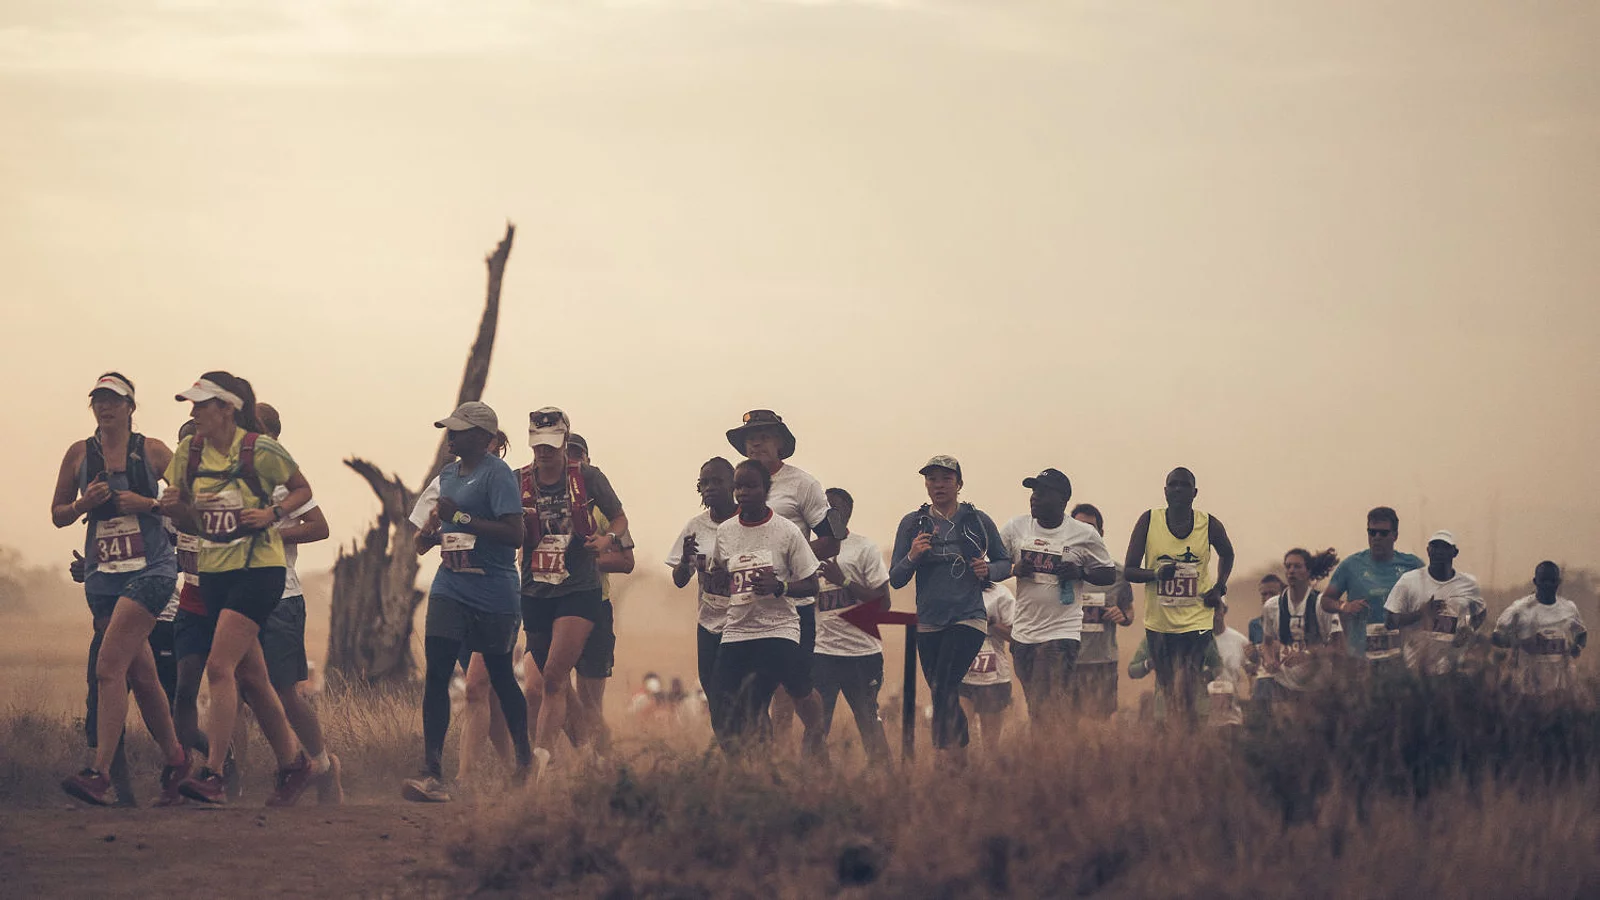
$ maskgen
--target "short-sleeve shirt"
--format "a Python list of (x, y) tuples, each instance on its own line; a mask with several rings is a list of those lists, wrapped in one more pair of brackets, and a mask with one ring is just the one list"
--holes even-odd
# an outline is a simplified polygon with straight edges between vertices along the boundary
[[(1005, 650), (1004, 644), (992, 629), (985, 634), (984, 641), (963, 679), (964, 684), (982, 686), (1009, 683), (1013, 677), (1013, 664), (1009, 654)], [(1004, 584), (992, 583), (983, 591), (983, 600), (988, 621), (1002, 626), (1015, 624), (1018, 602), (1013, 593)]]
[[(277, 529), (267, 528), (257, 531), (239, 531), (238, 512), (244, 509), (260, 509), (269, 506), (272, 489), (284, 484), (300, 469), (291, 456), (275, 439), (259, 434), (254, 445), (254, 469), (268, 496), (258, 497), (250, 480), (242, 477), (240, 451), (246, 431), (237, 427), (228, 452), (219, 451), (211, 441), (204, 442), (199, 470), (193, 484), (194, 510), (201, 526), (198, 571), (203, 574), (251, 568), (285, 567), (284, 547)], [(187, 481), (188, 459), (194, 436), (181, 440), (164, 475), (167, 484), (181, 486)]]
[(1383, 607), (1396, 582), (1404, 573), (1424, 567), (1425, 562), (1415, 555), (1397, 551), (1389, 560), (1381, 562), (1373, 558), (1370, 549), (1358, 552), (1341, 561), (1331, 576), (1328, 590), (1340, 592), (1348, 601), (1364, 600), (1369, 608), (1363, 613), (1343, 617), (1346, 639), (1352, 655), (1367, 655), (1369, 634), (1379, 635), (1384, 629)]
[(761, 594), (753, 588), (754, 577), (765, 568), (785, 582), (805, 579), (816, 573), (819, 565), (806, 538), (791, 521), (770, 513), (764, 522), (746, 525), (738, 515), (718, 525), (716, 544), (712, 554), (712, 565), (728, 571), (730, 596), (728, 615), (722, 634), (724, 643), (776, 638), (800, 643), (799, 619), (794, 599)]
[(1520, 692), (1528, 694), (1552, 694), (1571, 688), (1578, 682), (1573, 651), (1577, 648), (1580, 636), (1586, 634), (1586, 627), (1577, 607), (1572, 601), (1558, 597), (1553, 604), (1541, 604), (1535, 594), (1516, 601), (1503, 612), (1495, 624), (1494, 632), (1508, 640), (1513, 650), (1514, 667), (1513, 684)]
[[(515, 614), (520, 612), (515, 547), (472, 534), (460, 525), (447, 521), (441, 523), (441, 564), (432, 584), (431, 594), (452, 599), (474, 610), (495, 614)], [(502, 459), (487, 455), (465, 477), (461, 474), (459, 460), (446, 464), (439, 477), (441, 496), (451, 498), (460, 510), (476, 520), (491, 520), (522, 513), (518, 477)]]
[[(1267, 601), (1263, 609), (1262, 626), (1264, 641), (1281, 643), (1282, 613), (1287, 606), (1289, 617), (1290, 641), (1288, 659), (1274, 674), (1274, 679), (1287, 690), (1302, 691), (1318, 687), (1326, 683), (1332, 672), (1326, 660), (1309, 655), (1312, 643), (1322, 646), (1339, 641), (1341, 626), (1338, 615), (1321, 609), (1319, 592), (1309, 590), (1305, 600), (1299, 605), (1290, 603), (1287, 590), (1283, 593)], [(1319, 641), (1307, 642), (1305, 619), (1308, 614), (1315, 616), (1320, 634)]]
[[(809, 541), (815, 530), (831, 510), (823, 486), (817, 478), (799, 467), (786, 463), (773, 476), (767, 504), (775, 513), (796, 525)], [(796, 599), (796, 606), (808, 605), (816, 601), (809, 597)]]
[(1425, 568), (1407, 572), (1398, 579), (1385, 604), (1387, 612), (1408, 613), (1423, 611), (1434, 598), (1445, 600), (1446, 612), (1435, 618), (1430, 628), (1426, 617), (1401, 629), (1406, 664), (1414, 670), (1426, 674), (1443, 674), (1453, 669), (1460, 659), (1464, 648), (1462, 634), (1470, 630), (1470, 618), (1486, 610), (1478, 584), (1473, 576), (1457, 571), (1449, 581), (1436, 581)]
[[(842, 617), (843, 611), (860, 604), (846, 587), (826, 581), (819, 571), (819, 591), (816, 599), (817, 629), (814, 653), (828, 656), (847, 657), (868, 656), (882, 652), (882, 642)], [(842, 542), (836, 559), (842, 574), (849, 581), (874, 589), (888, 586), (889, 575), (881, 550), (873, 541), (852, 530)]]
[(718, 524), (713, 521), (709, 510), (702, 510), (699, 514), (689, 520), (678, 534), (666, 559), (666, 565), (674, 570), (681, 562), (685, 538), (692, 534), (696, 539), (697, 557), (694, 563), (698, 599), (697, 624), (711, 633), (720, 634), (726, 622), (728, 610), (729, 588), (726, 570), (714, 570), (709, 563), (716, 545)]
[[(296, 569), (298, 544), (284, 542), (285, 562), (285, 585), (283, 599), (303, 596), (303, 590)], [(278, 529), (284, 524), (294, 524), (319, 506), (313, 498), (300, 508), (288, 512), (282, 523), (274, 523), (273, 528)], [(274, 504), (280, 503), (289, 496), (289, 492), (286, 486), (281, 485), (273, 489), (272, 500)]]
[(1094, 526), (1068, 517), (1057, 527), (1045, 528), (1029, 515), (1019, 515), (1006, 522), (999, 532), (1014, 566), (1026, 560), (1034, 564), (1033, 573), (1016, 576), (1016, 618), (1011, 640), (1024, 644), (1036, 644), (1057, 640), (1080, 640), (1085, 606), (1080, 602), (1082, 593), (1094, 589), (1083, 580), (1063, 581), (1054, 574), (1056, 567), (1072, 561), (1084, 569), (1115, 568), (1103, 540)]
[(1104, 617), (1108, 608), (1120, 608), (1127, 617), (1128, 624), (1133, 622), (1134, 591), (1124, 577), (1122, 564), (1118, 563), (1114, 566), (1117, 580), (1110, 586), (1096, 586), (1084, 582), (1080, 599), (1083, 609), (1083, 617), (1080, 648), (1077, 660), (1077, 665), (1116, 664), (1119, 660), (1117, 633), (1120, 627)]
[[(539, 484), (529, 466), (518, 472), (519, 488), (525, 476), (532, 481), (532, 495), (522, 497), (523, 507), (537, 512), (540, 534), (565, 544), (563, 555), (565, 577), (558, 581), (542, 578), (532, 570), (525, 554), (522, 577), (522, 594), (535, 599), (559, 597), (582, 591), (599, 590), (602, 585), (595, 555), (574, 532), (567, 474), (552, 485)], [(604, 473), (594, 466), (582, 466), (580, 471), (584, 484), (589, 517), (596, 508), (610, 520), (623, 513), (622, 505)]]

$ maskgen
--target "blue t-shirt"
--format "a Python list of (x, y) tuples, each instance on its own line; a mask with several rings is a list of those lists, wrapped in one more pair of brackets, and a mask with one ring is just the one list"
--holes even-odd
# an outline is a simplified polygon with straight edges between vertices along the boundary
[[(497, 614), (518, 614), (520, 580), (516, 567), (516, 547), (471, 535), (462, 526), (446, 521), (441, 528), (441, 564), (432, 583), (430, 594), (451, 598), (474, 610)], [(440, 473), (440, 496), (452, 498), (460, 510), (478, 520), (488, 520), (522, 512), (519, 480), (508, 465), (499, 458), (488, 456), (465, 478), (459, 472), (459, 460), (448, 463)]]
[(1348, 557), (1337, 566), (1329, 584), (1330, 589), (1342, 592), (1344, 599), (1351, 601), (1365, 600), (1368, 607), (1365, 613), (1353, 616), (1345, 629), (1350, 650), (1354, 655), (1365, 656), (1367, 643), (1367, 622), (1379, 623), (1383, 621), (1385, 604), (1390, 592), (1403, 573), (1424, 567), (1425, 562), (1413, 554), (1397, 551), (1390, 560), (1383, 562), (1374, 561), (1370, 550), (1363, 550)]

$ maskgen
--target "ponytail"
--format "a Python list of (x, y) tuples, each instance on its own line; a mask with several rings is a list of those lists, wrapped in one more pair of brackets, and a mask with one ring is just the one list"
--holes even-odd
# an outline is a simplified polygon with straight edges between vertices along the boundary
[(201, 377), (214, 383), (239, 397), (243, 402), (243, 408), (235, 411), (235, 424), (249, 432), (266, 433), (257, 412), (257, 401), (251, 385), (247, 380), (225, 371), (213, 371), (205, 373)]
[(1340, 559), (1337, 551), (1332, 547), (1314, 555), (1309, 551), (1303, 548), (1295, 548), (1287, 552), (1284, 556), (1298, 555), (1304, 560), (1308, 570), (1310, 581), (1314, 583), (1324, 578), (1332, 572)]

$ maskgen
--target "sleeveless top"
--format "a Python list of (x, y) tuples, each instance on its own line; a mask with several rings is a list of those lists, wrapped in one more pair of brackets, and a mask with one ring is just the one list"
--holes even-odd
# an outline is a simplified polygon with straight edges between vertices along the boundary
[(1194, 509), (1194, 526), (1189, 535), (1181, 539), (1172, 535), (1166, 523), (1166, 508), (1151, 509), (1142, 567), (1156, 571), (1169, 562), (1175, 564), (1177, 571), (1172, 579), (1151, 581), (1145, 585), (1146, 598), (1144, 624), (1148, 630), (1165, 633), (1186, 633), (1212, 630), (1214, 610), (1204, 605), (1202, 597), (1215, 584), (1211, 569), (1212, 548), (1209, 538), (1209, 515)]
[[(124, 587), (136, 577), (147, 576), (177, 578), (176, 554), (163, 526), (163, 519), (158, 513), (118, 514), (113, 502), (108, 503), (87, 513), (88, 524), (85, 542), (85, 592), (96, 595), (120, 595)], [(143, 435), (132, 434), (129, 439), (129, 452), (122, 471), (111, 472), (114, 464), (107, 461), (105, 468), (108, 482), (113, 491), (137, 490), (128, 472), (143, 469), (140, 494), (154, 499), (162, 474), (153, 469), (143, 449)], [(78, 467), (77, 484), (78, 496), (82, 497), (95, 473), (90, 473), (91, 458), (97, 455), (92, 447)]]

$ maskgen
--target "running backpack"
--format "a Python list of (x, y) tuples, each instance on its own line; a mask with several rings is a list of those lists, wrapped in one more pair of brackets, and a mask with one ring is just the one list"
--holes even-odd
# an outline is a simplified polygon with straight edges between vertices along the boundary
[[(567, 490), (572, 532), (575, 537), (586, 538), (594, 532), (595, 525), (589, 510), (586, 481), (583, 475), (581, 465), (574, 464), (567, 467)], [(519, 471), (525, 526), (524, 555), (525, 561), (544, 535), (542, 521), (537, 506), (539, 487), (535, 481), (534, 466), (530, 464)]]
[[(262, 507), (271, 503), (271, 492), (266, 489), (256, 468), (254, 457), (256, 444), (261, 434), (247, 431), (241, 442), (237, 478), (244, 481), (256, 495)], [(199, 474), (204, 446), (204, 440), (196, 440), (197, 436), (190, 439), (184, 483), (181, 490), (182, 497), (187, 503), (193, 500), (193, 485)], [(225, 475), (230, 473), (207, 473)]]
[[(151, 478), (145, 454), (145, 438), (142, 434), (134, 433), (129, 436), (125, 468), (130, 490), (143, 496), (154, 499), (158, 496)], [(85, 487), (107, 472), (103, 445), (96, 434), (86, 440), (85, 475)], [(108, 499), (106, 503), (87, 513), (90, 521), (117, 517), (114, 499)]]
[[(1304, 625), (1303, 629), (1305, 645), (1312, 646), (1321, 643), (1320, 626), (1316, 605), (1319, 601), (1319, 593), (1314, 590), (1308, 593), (1303, 610)], [(1287, 589), (1280, 597), (1278, 632), (1279, 641), (1286, 647), (1293, 647), (1288, 594)]]

